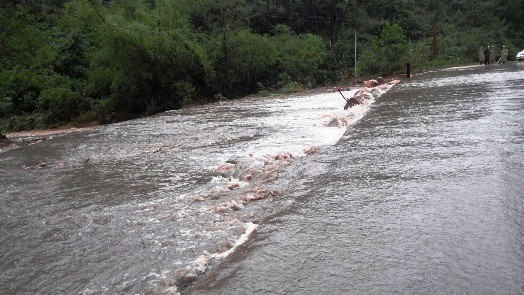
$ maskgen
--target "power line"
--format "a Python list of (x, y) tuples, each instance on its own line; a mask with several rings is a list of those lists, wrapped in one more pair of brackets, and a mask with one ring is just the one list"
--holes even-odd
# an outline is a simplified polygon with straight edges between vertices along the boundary
[(103, 22), (105, 23), (105, 19), (103, 18), (101, 14), (92, 2), (91, 0), (87, 0), (94, 10), (95, 10), (102, 21)]

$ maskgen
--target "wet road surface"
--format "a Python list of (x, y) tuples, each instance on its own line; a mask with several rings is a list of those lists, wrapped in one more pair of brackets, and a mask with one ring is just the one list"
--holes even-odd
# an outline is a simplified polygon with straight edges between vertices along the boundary
[(524, 63), (517, 63), (499, 67), (473, 67), (422, 74), (404, 81), (377, 101), (363, 119), (350, 128), (338, 144), (294, 165), (290, 170), (299, 181), (288, 190), (288, 198), (295, 200), (293, 205), (274, 215), (258, 227), (251, 239), (189, 290), (186, 294), (524, 294)]

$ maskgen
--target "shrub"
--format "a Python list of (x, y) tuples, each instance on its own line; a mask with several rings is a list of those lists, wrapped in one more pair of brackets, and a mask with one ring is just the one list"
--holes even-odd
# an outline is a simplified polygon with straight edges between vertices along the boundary
[(289, 76), (291, 80), (307, 85), (317, 85), (317, 77), (321, 78), (321, 75), (315, 76), (323, 63), (327, 55), (327, 50), (322, 39), (318, 36), (311, 34), (294, 35), (288, 27), (280, 24), (277, 28), (277, 34), (271, 38), (275, 45), (277, 50), (277, 64), (279, 73), (285, 73)]
[(31, 114), (27, 114), (18, 116), (11, 116), (2, 120), (1, 121), (3, 132), (19, 131), (35, 129), (42, 129), (46, 127), (45, 120), (43, 115), (39, 113), (35, 113)]
[(105, 29), (101, 37), (102, 41), (100, 52), (95, 56), (95, 61), (92, 68), (88, 72), (88, 94), (98, 99), (108, 98), (107, 104), (103, 104), (110, 109), (106, 112), (119, 114), (114, 118), (124, 119), (147, 114), (151, 114), (171, 109), (176, 109), (189, 102), (202, 91), (205, 91), (207, 79), (207, 61), (202, 49), (192, 40), (192, 36), (185, 30), (166, 32), (156, 32), (147, 27), (134, 23), (124, 29), (116, 28)]
[(360, 58), (360, 64), (365, 74), (377, 74), (375, 73), (386, 75), (394, 73), (404, 68), (404, 64), (406, 55), (409, 51), (409, 46), (405, 38), (403, 30), (398, 24), (385, 24), (381, 31), (380, 38), (376, 43), (371, 46), (370, 50), (364, 51)]
[(213, 38), (208, 40), (207, 47), (214, 62), (215, 71), (218, 72), (221, 91), (225, 96), (239, 96), (249, 94), (257, 91), (257, 84), (272, 85), (275, 80), (275, 69), (276, 48), (267, 37), (255, 34), (247, 30), (230, 31), (226, 36), (225, 45), (223, 38)]
[(5, 70), (0, 72), (0, 102), (1, 100), (0, 112), (2, 112), (6, 115), (16, 115), (24, 113), (31, 113), (37, 111), (37, 99), (40, 93), (40, 89), (39, 82), (34, 72), (17, 65), (11, 70)]
[(45, 114), (45, 122), (51, 124), (57, 124), (64, 123), (73, 119), (85, 111), (88, 107), (78, 94), (70, 89), (65, 87), (54, 87), (52, 88), (44, 89), (39, 96), (38, 101), (41, 112)]

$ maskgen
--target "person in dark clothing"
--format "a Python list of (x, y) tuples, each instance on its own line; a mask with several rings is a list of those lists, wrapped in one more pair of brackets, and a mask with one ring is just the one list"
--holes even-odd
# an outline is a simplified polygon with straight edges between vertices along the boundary
[(505, 64), (505, 63), (507, 60), (508, 53), (508, 49), (504, 46), (502, 46), (501, 55), (500, 59), (499, 60), (499, 64), (501, 63)]
[(484, 47), (482, 46), (480, 46), (479, 53), (479, 59), (480, 65), (483, 65), (485, 61), (484, 52)]
[(484, 64), (486, 65), (490, 65), (490, 53), (489, 46), (485, 49), (484, 53), (485, 61), (484, 59)]

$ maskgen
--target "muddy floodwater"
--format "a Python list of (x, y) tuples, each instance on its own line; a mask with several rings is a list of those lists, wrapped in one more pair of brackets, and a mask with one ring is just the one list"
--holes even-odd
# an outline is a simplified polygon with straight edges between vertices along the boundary
[[(524, 63), (512, 63), (500, 66), (470, 67), (421, 74), (394, 85), (377, 86), (363, 104), (344, 110), (345, 101), (339, 93), (326, 90), (283, 97), (251, 98), (200, 106), (69, 134), (57, 134), (44, 141), (0, 152), (0, 294), (242, 294), (524, 294)], [(341, 92), (350, 98), (357, 90)]]
[(421, 74), (399, 84), (376, 101), (365, 116), (348, 130), (336, 145), (328, 147), (295, 165), (289, 173), (291, 181), (284, 195), (294, 203), (267, 219), (245, 244), (186, 293), (191, 294), (524, 294), (524, 62), (511, 65), (457, 69)]

